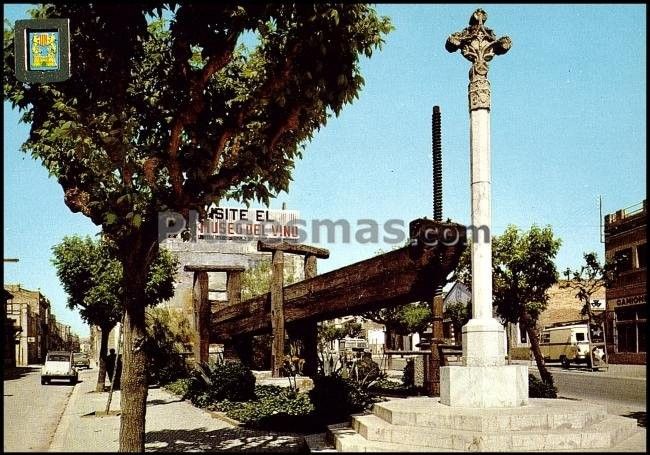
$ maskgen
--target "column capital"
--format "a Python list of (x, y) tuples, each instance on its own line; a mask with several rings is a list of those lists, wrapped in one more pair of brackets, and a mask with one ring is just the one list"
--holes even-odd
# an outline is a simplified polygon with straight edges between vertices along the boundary
[(473, 64), (469, 72), (469, 106), (470, 110), (490, 108), (490, 86), (487, 76), (489, 68), (488, 62), (496, 55), (505, 54), (512, 46), (511, 40), (507, 35), (497, 39), (492, 29), (483, 26), (487, 19), (487, 13), (481, 9), (477, 9), (470, 18), (469, 26), (459, 32), (451, 33), (446, 42), (445, 47), (448, 52), (453, 52), (460, 50), (462, 55)]

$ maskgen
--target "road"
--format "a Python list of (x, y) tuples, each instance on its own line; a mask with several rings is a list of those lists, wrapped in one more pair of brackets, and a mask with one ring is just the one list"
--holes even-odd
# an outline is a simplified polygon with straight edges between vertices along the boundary
[(4, 383), (4, 451), (47, 451), (66, 405), (74, 387), (65, 381), (53, 381), (48, 385), (40, 385), (40, 365), (33, 365), (28, 367), (19, 367), (14, 370), (5, 372)]

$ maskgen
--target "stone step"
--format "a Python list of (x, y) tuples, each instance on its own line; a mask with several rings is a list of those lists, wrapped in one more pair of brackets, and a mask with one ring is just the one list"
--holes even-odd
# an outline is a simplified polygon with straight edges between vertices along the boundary
[(502, 451), (569, 450), (599, 448), (610, 448), (631, 435), (638, 429), (635, 419), (616, 416), (608, 416), (600, 422), (581, 429), (569, 428), (540, 428), (533, 430), (487, 432), (402, 425), (393, 425), (372, 414), (360, 416), (354, 416), (350, 430), (356, 433), (366, 440), (375, 444), (401, 445), (443, 450), (478, 451)]
[[(410, 445), (402, 443), (395, 443), (372, 441), (367, 440), (357, 433), (351, 428), (330, 428), (329, 431), (333, 437), (334, 441), (334, 445), (337, 452), (414, 452), (427, 453), (436, 452), (436, 449), (431, 447)], [(455, 450), (445, 449), (440, 449), (439, 452), (456, 452)]]
[(465, 408), (451, 407), (441, 404), (439, 398), (419, 397), (402, 400), (393, 400), (374, 404), (372, 413), (388, 423), (396, 425), (488, 432), (521, 431), (532, 431), (538, 429), (583, 429), (603, 420), (607, 415), (605, 406), (595, 404), (559, 399), (531, 399), (528, 405), (516, 408)]

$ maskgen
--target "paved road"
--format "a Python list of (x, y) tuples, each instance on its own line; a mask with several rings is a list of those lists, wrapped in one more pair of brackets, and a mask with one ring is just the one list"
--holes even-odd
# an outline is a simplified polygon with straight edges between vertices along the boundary
[(64, 381), (54, 381), (47, 385), (40, 385), (40, 365), (32, 365), (5, 372), (4, 385), (4, 451), (47, 451), (74, 386)]
[[(566, 370), (556, 367), (549, 367), (560, 395), (573, 398), (596, 399), (615, 401), (632, 405), (646, 405), (646, 378), (634, 378), (610, 376), (602, 372), (573, 368)], [(533, 374), (538, 374), (537, 368), (531, 366), (530, 370)]]

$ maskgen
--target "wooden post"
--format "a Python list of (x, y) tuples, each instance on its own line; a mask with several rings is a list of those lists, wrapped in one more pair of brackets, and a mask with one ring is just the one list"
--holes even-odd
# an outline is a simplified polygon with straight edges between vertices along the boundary
[(193, 348), (195, 363), (204, 362), (208, 362), (208, 353), (210, 330), (210, 305), (208, 299), (208, 277), (207, 272), (194, 272), (193, 289), (193, 302), (195, 318), (195, 339)]
[[(271, 302), (271, 321), (273, 338), (272, 359), (272, 377), (280, 377), (280, 370), (284, 357), (284, 327), (285, 323), (284, 312), (284, 253), (297, 254), (306, 256), (304, 267), (305, 278), (316, 276), (316, 258), (329, 258), (329, 250), (301, 244), (296, 244), (284, 242), (270, 242), (258, 241), (257, 250), (261, 251), (272, 252)], [(316, 340), (305, 340), (311, 353), (315, 348)], [(311, 361), (316, 362), (315, 367), (317, 367), (317, 357)]]
[[(196, 363), (209, 360), (210, 329), (212, 312), (209, 300), (208, 277), (208, 272), (226, 272), (228, 301), (230, 305), (241, 303), (241, 274), (244, 270), (243, 266), (217, 265), (184, 265), (184, 271), (194, 272), (193, 298), (195, 319), (195, 330), (194, 357)], [(234, 349), (229, 350), (233, 352), (231, 358), (236, 355)], [(229, 355), (224, 351), (224, 359)]]
[(235, 305), (241, 303), (241, 297), (242, 293), (241, 284), (241, 271), (231, 271), (227, 273), (227, 291), (228, 305)]
[(440, 367), (442, 364), (441, 354), (438, 346), (443, 343), (444, 334), (443, 331), (443, 307), (444, 301), (441, 287), (437, 287), (434, 292), (431, 305), (432, 315), (433, 316), (431, 346), (430, 345), (431, 352), (429, 364), (427, 383), (428, 383), (427, 392), (428, 396), (440, 396)]
[(283, 304), (284, 268), (284, 254), (282, 250), (277, 250), (272, 252), (272, 275), (270, 288), (271, 300), (271, 317), (272, 335), (273, 339), (272, 344), (271, 365), (272, 373), (272, 377), (276, 378), (281, 376), (280, 371), (284, 357), (284, 337), (285, 339)]
[[(316, 375), (318, 370), (318, 332), (317, 321), (308, 320), (304, 322), (301, 332), (303, 342), (304, 356), (305, 363), (303, 369), (303, 374), (312, 377)], [(304, 261), (304, 280), (317, 276), (317, 256), (310, 254), (306, 254)]]

